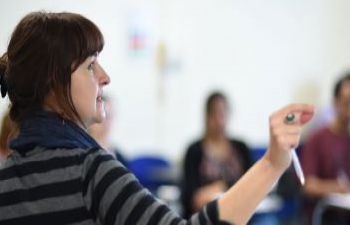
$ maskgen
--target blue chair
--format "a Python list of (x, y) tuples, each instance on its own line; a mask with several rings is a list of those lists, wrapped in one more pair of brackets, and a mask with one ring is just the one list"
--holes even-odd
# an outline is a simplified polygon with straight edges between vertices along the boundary
[(144, 156), (139, 156), (130, 160), (128, 165), (130, 170), (139, 180), (141, 184), (155, 194), (158, 188), (163, 185), (170, 185), (175, 183), (172, 176), (172, 170), (171, 165), (169, 161), (160, 156), (148, 155), (142, 155)]
[(254, 147), (256, 148), (252, 148), (251, 153), (252, 160), (255, 162), (261, 158), (264, 154), (266, 151), (266, 147)]
[[(294, 174), (294, 168), (290, 167), (285, 173), (280, 180), (279, 185), (276, 191), (283, 199), (283, 204), (280, 210), (274, 213), (274, 214), (278, 219), (281, 224), (285, 224), (287, 221), (287, 224), (297, 221), (300, 213), (300, 209), (301, 205), (299, 192), (298, 188), (298, 182), (299, 182)], [(256, 161), (260, 159), (265, 153), (267, 148), (263, 146), (259, 146), (252, 149), (251, 154), (253, 160)], [(300, 158), (300, 153), (302, 148), (302, 143), (296, 151)], [(297, 187), (294, 187), (293, 192), (289, 194), (285, 192), (291, 192), (288, 190), (292, 188), (296, 185)], [(254, 216), (258, 219), (260, 219), (259, 216)], [(259, 223), (251, 223), (255, 225)], [(284, 196), (287, 195), (289, 196)]]

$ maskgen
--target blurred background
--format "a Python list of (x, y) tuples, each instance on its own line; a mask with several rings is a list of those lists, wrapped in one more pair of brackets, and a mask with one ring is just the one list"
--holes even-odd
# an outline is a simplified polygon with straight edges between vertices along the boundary
[[(350, 68), (350, 1), (344, 0), (263, 0), (126, 0), (13, 0), (9, 1), (1, 0), (0, 15), (0, 54), (4, 53), (14, 27), (24, 15), (32, 11), (42, 10), (58, 12), (63, 11), (77, 12), (94, 21), (105, 36), (105, 46), (99, 58), (100, 62), (110, 76), (112, 81), (105, 91), (113, 103), (114, 119), (112, 125), (111, 142), (120, 149), (127, 158), (132, 159), (142, 155), (156, 155), (165, 159), (173, 165), (181, 164), (186, 148), (191, 141), (201, 136), (204, 128), (204, 102), (208, 94), (214, 90), (222, 90), (228, 98), (231, 118), (228, 125), (228, 133), (243, 139), (253, 150), (265, 148), (268, 142), (268, 117), (275, 109), (292, 102), (303, 102), (315, 104), (320, 115), (327, 114), (332, 104), (332, 89), (335, 81), (342, 73)], [(8, 102), (3, 100), (0, 103), (0, 115), (6, 111)]]
[[(62, 11), (71, 11), (81, 13), (95, 22), (103, 32), (106, 44), (99, 60), (111, 77), (112, 81), (105, 91), (115, 100), (116, 115), (113, 141), (121, 147), (127, 155), (132, 156), (146, 151), (163, 155), (173, 160), (180, 159), (186, 145), (202, 132), (204, 100), (209, 91), (221, 89), (230, 97), (231, 109), (230, 132), (238, 134), (253, 146), (265, 146), (268, 140), (268, 116), (276, 109), (290, 102), (307, 102), (323, 108), (331, 103), (331, 90), (334, 81), (340, 73), (349, 68), (350, 50), (350, 14), (350, 2), (345, 0), (287, 0), (283, 1), (273, 0), (260, 1), (256, 0), (243, 1), (231, 0), (82, 0), (14, 0), (3, 1), (0, 10), (0, 53), (4, 52), (14, 27), (25, 14), (33, 10)], [(6, 103), (1, 100), (0, 114), (6, 109)]]

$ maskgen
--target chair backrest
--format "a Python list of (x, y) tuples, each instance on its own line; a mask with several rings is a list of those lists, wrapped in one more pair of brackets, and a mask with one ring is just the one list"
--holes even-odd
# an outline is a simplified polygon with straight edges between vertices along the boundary
[(160, 156), (150, 155), (139, 156), (134, 158), (129, 161), (129, 168), (139, 180), (142, 185), (147, 188), (154, 194), (161, 185), (168, 185), (174, 183), (172, 175), (172, 169), (171, 165), (169, 161)]
[(256, 147), (252, 148), (250, 154), (251, 152), (251, 156), (254, 162), (258, 160), (263, 156), (266, 151), (266, 147), (264, 146), (258, 146), (260, 147)]

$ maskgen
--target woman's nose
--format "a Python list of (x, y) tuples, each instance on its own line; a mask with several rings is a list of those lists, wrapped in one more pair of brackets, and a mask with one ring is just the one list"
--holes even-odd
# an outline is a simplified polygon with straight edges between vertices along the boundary
[(99, 83), (104, 86), (109, 84), (110, 82), (110, 78), (103, 68), (101, 67), (103, 66), (99, 66), (100, 68)]

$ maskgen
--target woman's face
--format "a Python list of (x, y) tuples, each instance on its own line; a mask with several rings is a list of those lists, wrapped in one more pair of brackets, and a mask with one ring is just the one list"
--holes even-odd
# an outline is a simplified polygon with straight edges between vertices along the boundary
[(336, 99), (335, 104), (336, 109), (338, 117), (343, 123), (349, 123), (350, 119), (350, 81), (344, 81), (342, 85), (341, 86), (340, 94), (338, 98)]
[(106, 115), (104, 120), (102, 122), (94, 124), (93, 125), (89, 127), (89, 134), (97, 140), (103, 140), (108, 139), (111, 129), (111, 126), (113, 122), (112, 108), (110, 100), (105, 100), (104, 103), (105, 111)]
[(92, 124), (102, 122), (105, 118), (106, 114), (102, 98), (103, 92), (103, 87), (109, 83), (110, 79), (98, 62), (97, 56), (91, 56), (86, 59), (72, 74), (71, 79), (71, 94), (73, 103), (82, 121), (87, 128)]
[(226, 129), (226, 127), (228, 120), (228, 111), (226, 101), (220, 98), (217, 98), (212, 104), (211, 109), (208, 116), (208, 129), (218, 134), (224, 134)]

